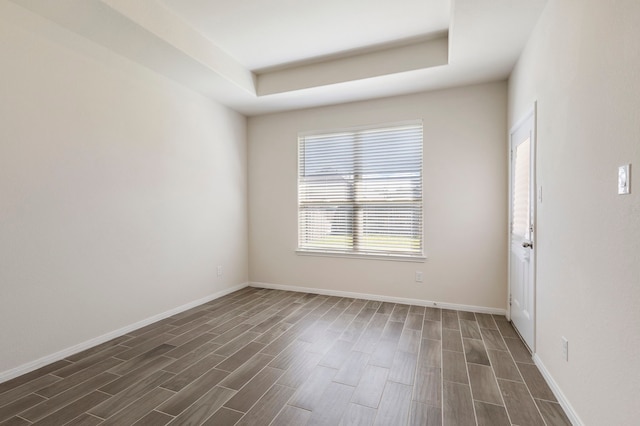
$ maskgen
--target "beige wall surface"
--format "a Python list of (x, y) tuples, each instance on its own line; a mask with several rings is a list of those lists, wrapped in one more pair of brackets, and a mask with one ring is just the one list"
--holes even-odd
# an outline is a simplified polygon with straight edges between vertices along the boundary
[[(538, 164), (538, 183), (542, 188), (542, 203), (538, 203), (537, 262), (537, 354), (585, 425), (637, 425), (639, 416), (640, 378), (640, 175), (640, 51), (640, 1), (630, 0), (605, 2), (598, 0), (551, 0), (548, 5), (509, 82), (509, 112), (511, 125), (537, 100)], [(632, 162), (632, 195), (617, 195), (618, 166)], [(569, 362), (564, 361), (561, 348), (561, 335), (569, 340)]]
[[(4, 1), (0, 6), (0, 369), (2, 373), (129, 325), (247, 281), (246, 118), (30, 14)], [(223, 277), (216, 277), (216, 265), (223, 265)]]
[[(500, 82), (428, 93), (255, 117), (249, 119), (249, 236), (250, 281), (271, 284), (306, 287), (504, 309), (506, 304), (507, 154), (506, 133), (506, 83)], [(419, 263), (296, 255), (297, 239), (297, 138), (299, 132), (341, 128), (422, 118), (424, 122), (424, 230), (427, 262)], [(423, 271), (424, 283), (414, 282), (415, 271)]]

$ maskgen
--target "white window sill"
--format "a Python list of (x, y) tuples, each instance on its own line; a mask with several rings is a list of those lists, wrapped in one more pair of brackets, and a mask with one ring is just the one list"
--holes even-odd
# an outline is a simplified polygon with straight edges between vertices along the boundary
[(369, 260), (382, 260), (404, 262), (408, 262), (423, 263), (427, 260), (427, 256), (413, 256), (389, 254), (364, 254), (346, 253), (323, 251), (301, 250), (300, 249), (296, 250), (296, 255), (309, 256), (327, 257), (350, 258)]

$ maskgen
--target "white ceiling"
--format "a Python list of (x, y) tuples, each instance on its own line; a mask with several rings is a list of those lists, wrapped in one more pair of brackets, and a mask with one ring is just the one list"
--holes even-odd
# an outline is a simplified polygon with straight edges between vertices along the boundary
[(547, 0), (199, 0), (11, 0), (16, 3), (70, 30), (247, 115), (370, 99), (503, 79), (508, 76)]
[(450, 0), (212, 0), (159, 0), (166, 6), (243, 65), (253, 71), (328, 55), (446, 31), (449, 25)]

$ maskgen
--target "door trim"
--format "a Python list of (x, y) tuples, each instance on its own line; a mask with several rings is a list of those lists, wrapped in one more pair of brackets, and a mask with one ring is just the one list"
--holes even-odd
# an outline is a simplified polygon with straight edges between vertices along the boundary
[(511, 322), (511, 290), (512, 286), (511, 279), (511, 230), (513, 218), (512, 205), (512, 193), (513, 167), (512, 163), (513, 159), (512, 153), (513, 135), (524, 122), (532, 118), (531, 157), (534, 167), (531, 168), (531, 180), (530, 185), (533, 189), (531, 202), (532, 220), (533, 231), (531, 237), (535, 250), (532, 251), (532, 258), (529, 265), (532, 269), (531, 277), (533, 288), (533, 337), (531, 351), (533, 355), (537, 352), (535, 350), (537, 338), (537, 249), (538, 245), (537, 241), (537, 210), (538, 196), (537, 173), (537, 101), (534, 101), (533, 105), (521, 116), (509, 130), (507, 151), (508, 161), (508, 205), (507, 240), (507, 274), (508, 284), (506, 317)]

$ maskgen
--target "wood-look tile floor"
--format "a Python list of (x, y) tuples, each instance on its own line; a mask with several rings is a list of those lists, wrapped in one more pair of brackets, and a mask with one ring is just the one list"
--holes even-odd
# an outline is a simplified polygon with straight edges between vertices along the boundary
[(383, 425), (520, 425), (571, 425), (517, 335), (504, 317), (355, 299), (252, 288), (245, 289), (171, 317), (9, 381), (0, 384), (0, 425)]

